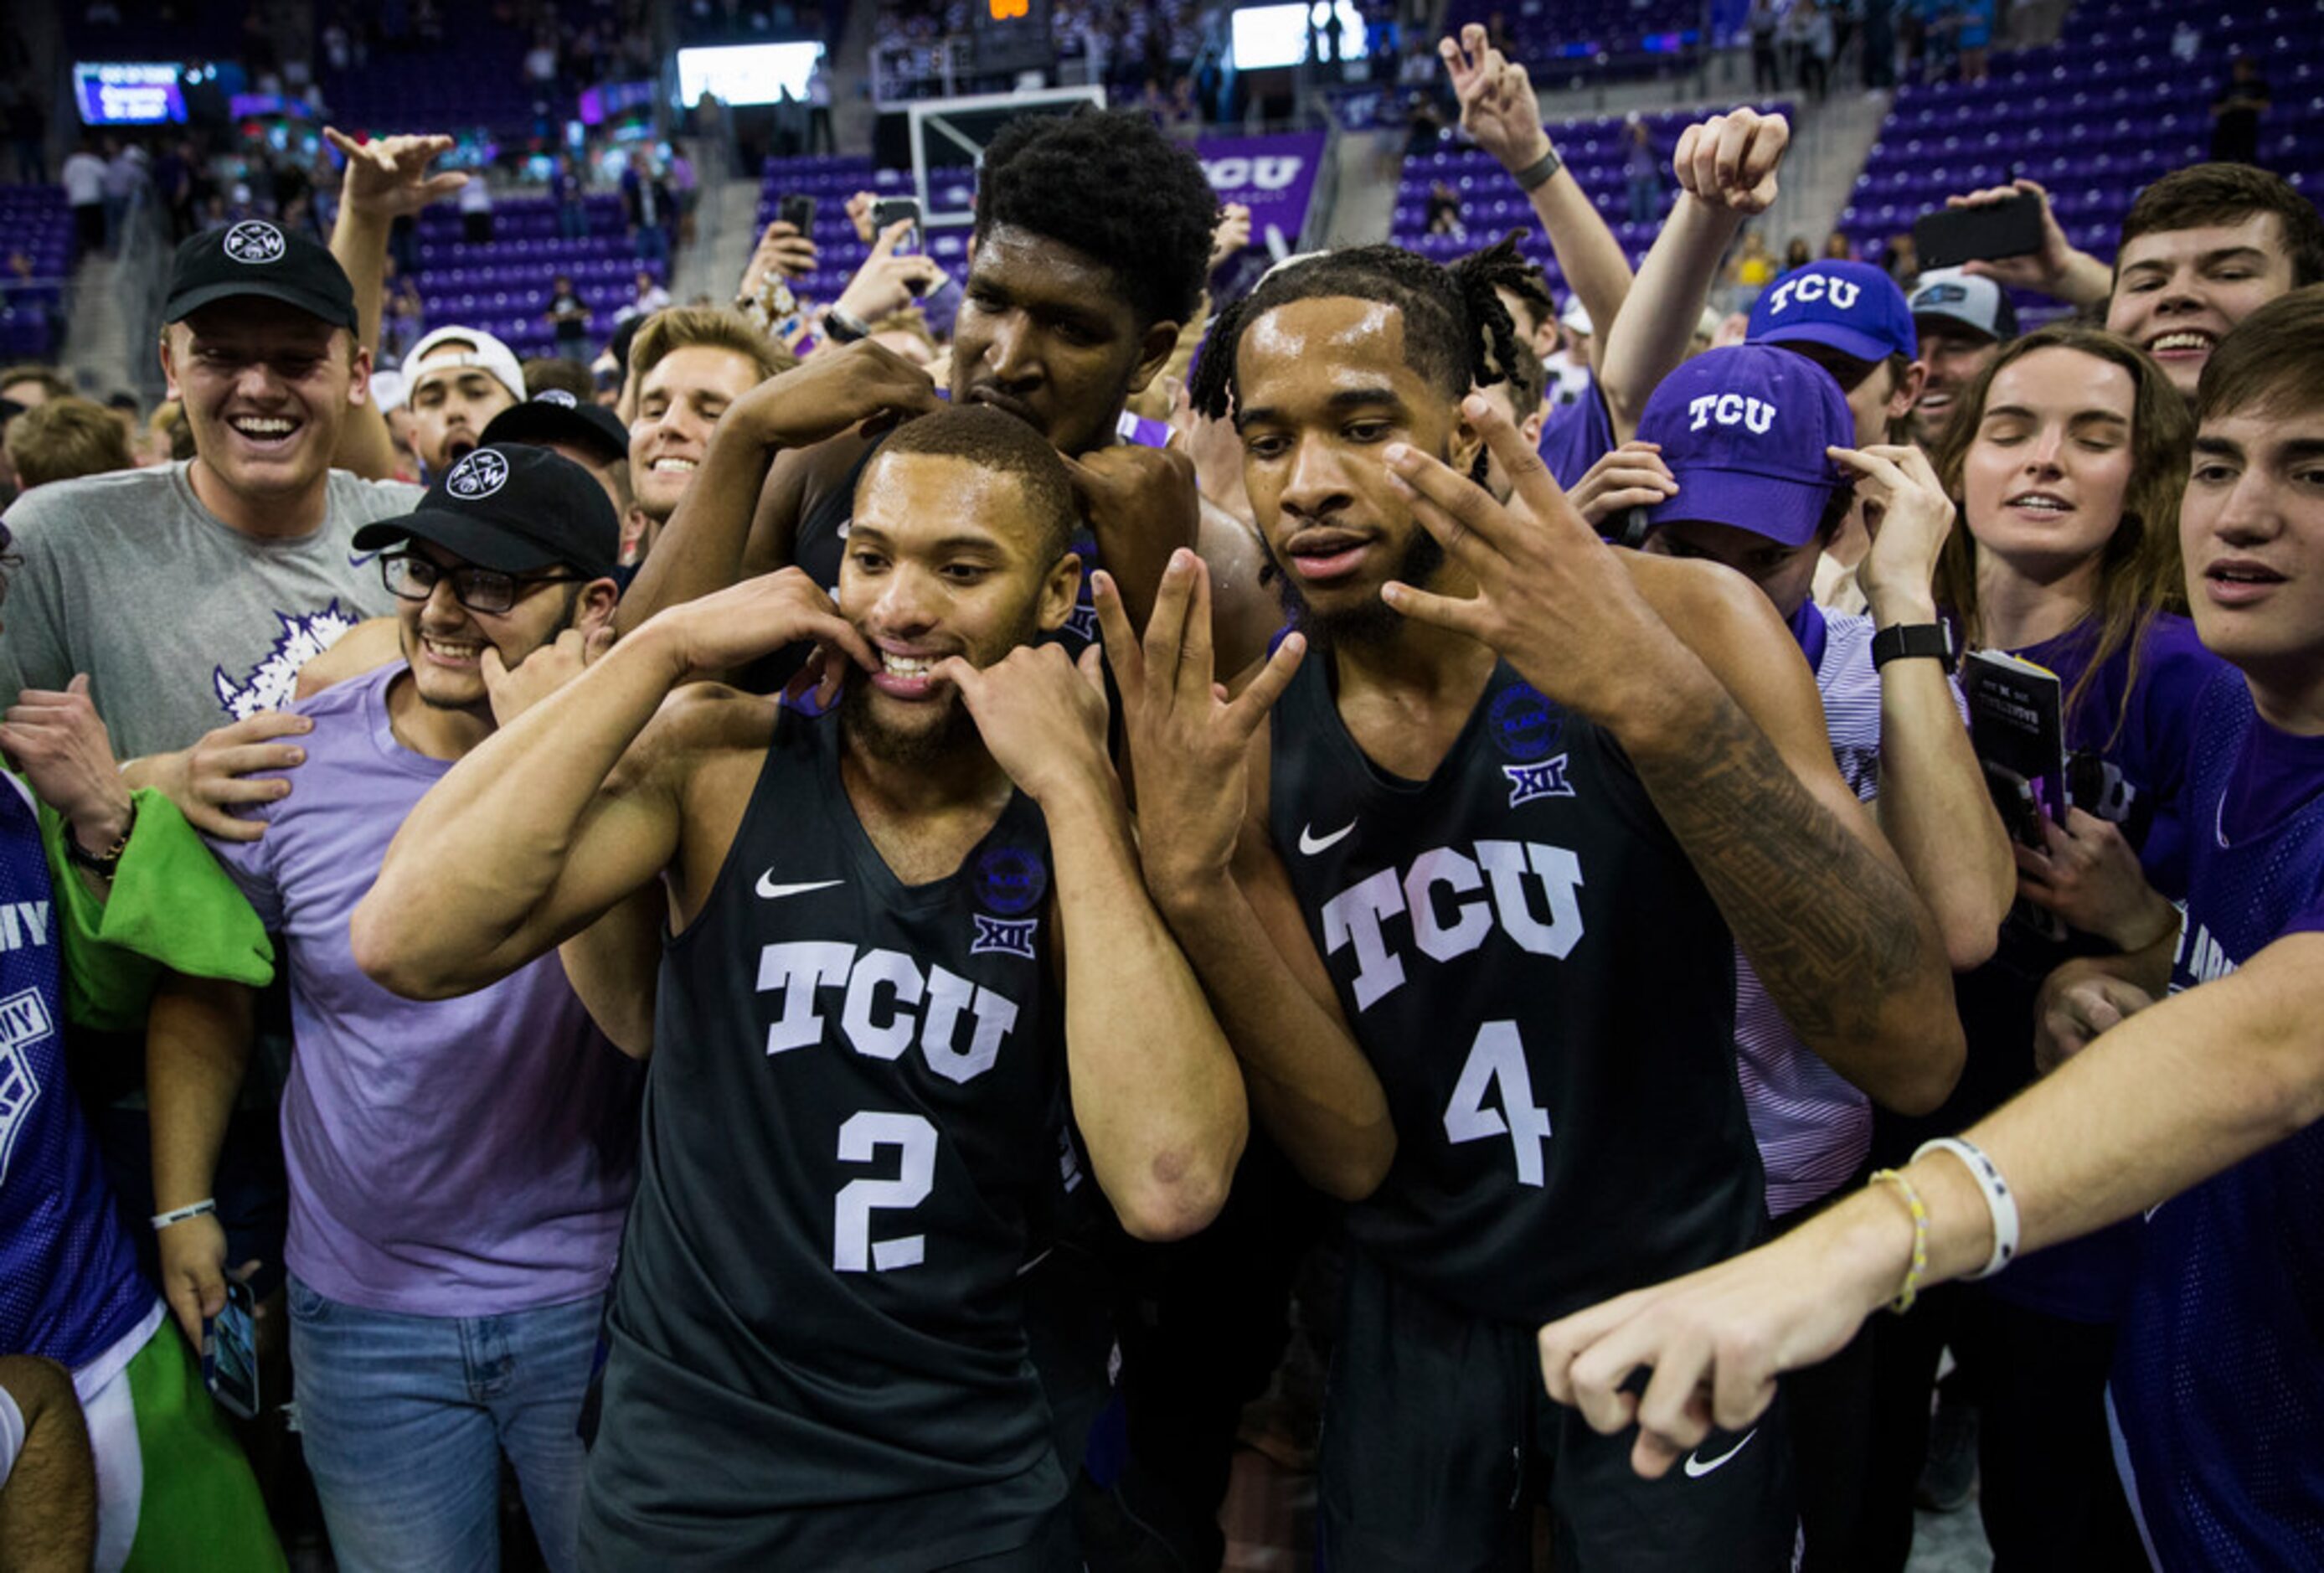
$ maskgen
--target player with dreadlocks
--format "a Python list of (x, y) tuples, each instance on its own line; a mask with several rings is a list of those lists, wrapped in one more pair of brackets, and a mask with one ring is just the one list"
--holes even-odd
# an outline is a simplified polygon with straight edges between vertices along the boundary
[[(1096, 597), (1138, 782), (1145, 877), (1241, 1056), (1254, 1111), (1311, 1183), (1348, 1202), (1346, 1300), (1323, 1426), (1319, 1534), (1337, 1568), (1527, 1568), (1535, 1504), (1547, 1501), (1563, 1567), (1755, 1570), (1789, 1567), (1795, 1531), (1779, 1409), (1742, 1435), (1711, 1434), (1684, 1469), (1643, 1484), (1627, 1467), (1628, 1447), (1546, 1401), (1535, 1359), (1534, 1329), (1572, 1306), (1736, 1253), (1764, 1229), (1759, 1167), (1738, 1086), (1731, 1032), (1737, 944), (1809, 1041), (1903, 1057), (1957, 1041), (1941, 942), (1888, 849), (1833, 765), (1808, 671), (1772, 606), (1737, 576), (1605, 547), (1577, 515), (1501, 410), (1471, 391), (1502, 376), (1511, 327), (1482, 266), (1450, 272), (1388, 247), (1360, 247), (1281, 267), (1216, 326), (1193, 397), (1213, 415), (1233, 405), (1250, 496), (1309, 657), (1266, 717), (1245, 677), (1215, 694), (1208, 578), (1190, 554), (1172, 562), (1141, 642), (1108, 582)], [(1513, 483), (1506, 505), (1469, 478), (1489, 452)]]

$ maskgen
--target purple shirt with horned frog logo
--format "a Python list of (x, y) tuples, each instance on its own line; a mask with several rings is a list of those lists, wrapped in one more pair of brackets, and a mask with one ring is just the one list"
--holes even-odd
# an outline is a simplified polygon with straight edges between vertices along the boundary
[(318, 529), (296, 539), (261, 540), (220, 522), (196, 496), (184, 463), (44, 485), (21, 496), (5, 516), (23, 565), (10, 575), (5, 615), (0, 615), (0, 703), (12, 703), (22, 688), (63, 689), (76, 672), (89, 673), (93, 700), (122, 759), (187, 747), (212, 728), (289, 702), (299, 667), (360, 619), (390, 614), (393, 606), (371, 555), (354, 551), (351, 537), (363, 523), (410, 512), (422, 494), (420, 487), (330, 473), (325, 520)]

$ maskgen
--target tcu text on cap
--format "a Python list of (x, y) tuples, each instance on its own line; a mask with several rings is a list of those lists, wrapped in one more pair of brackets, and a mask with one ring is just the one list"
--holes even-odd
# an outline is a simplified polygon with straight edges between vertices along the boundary
[(1829, 275), (1811, 273), (1805, 276), (1785, 280), (1775, 286), (1770, 298), (1769, 315), (1780, 314), (1795, 301), (1804, 304), (1825, 299), (1840, 311), (1852, 310), (1861, 295), (1861, 287), (1854, 282)]
[(1691, 417), (1690, 430), (1701, 430), (1714, 421), (1722, 426), (1742, 425), (1754, 435), (1768, 433), (1777, 412), (1774, 403), (1756, 397), (1729, 393), (1722, 394), (1704, 394), (1690, 401), (1688, 406)]

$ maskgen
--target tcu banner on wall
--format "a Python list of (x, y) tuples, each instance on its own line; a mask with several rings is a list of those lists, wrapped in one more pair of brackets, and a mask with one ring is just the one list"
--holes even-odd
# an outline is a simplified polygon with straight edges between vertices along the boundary
[(1244, 292), (1276, 258), (1296, 249), (1306, 221), (1325, 145), (1325, 135), (1319, 132), (1248, 137), (1203, 137), (1196, 144), (1197, 154), (1222, 204), (1240, 203), (1250, 209), (1252, 227), (1250, 248), (1223, 265), (1214, 282), (1219, 301), (1232, 299)]

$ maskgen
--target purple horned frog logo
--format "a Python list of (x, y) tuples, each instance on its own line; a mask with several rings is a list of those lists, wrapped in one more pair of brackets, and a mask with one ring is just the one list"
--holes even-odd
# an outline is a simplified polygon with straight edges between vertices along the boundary
[(281, 708), (294, 697), (297, 674), (303, 665), (354, 626), (359, 618), (335, 598), (327, 606), (314, 612), (295, 614), (274, 612), (281, 627), (267, 653), (248, 674), (237, 681), (222, 667), (213, 669), (214, 690), (222, 708), (233, 720), (243, 720), (261, 712)]

